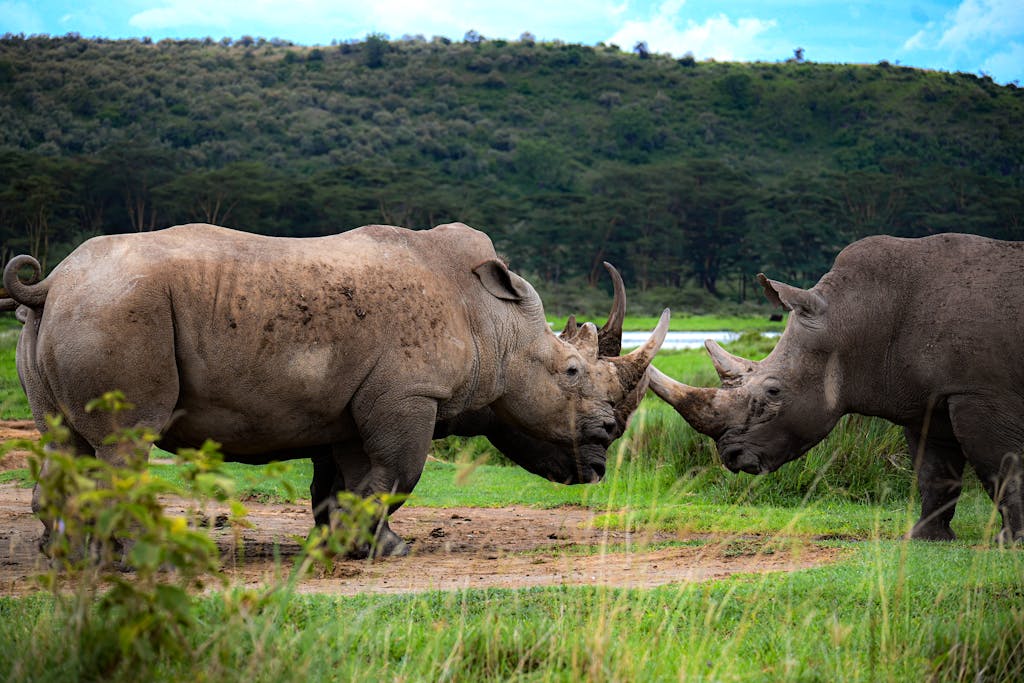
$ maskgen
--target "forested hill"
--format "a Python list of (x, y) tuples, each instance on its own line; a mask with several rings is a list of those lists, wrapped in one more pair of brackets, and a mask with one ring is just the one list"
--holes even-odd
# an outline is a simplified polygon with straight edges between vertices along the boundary
[(74, 245), (93, 234), (149, 229), (202, 220), (270, 235), (318, 235), (378, 222), (421, 228), (458, 219), (488, 232), (512, 266), (543, 286), (601, 281), (601, 260), (615, 262), (638, 290), (708, 292), (734, 300), (757, 271), (809, 285), (826, 269), (839, 248), (858, 237), (879, 232), (909, 236), (953, 230), (1024, 240), (1024, 90), (971, 75), (929, 72), (891, 65), (829, 65), (795, 61), (751, 64), (721, 63), (556, 43), (487, 41), (468, 34), (465, 42), (382, 39), (311, 49), (276, 40), (115, 41), (7, 35), (0, 42), (0, 224), (5, 254), (30, 250), (52, 265)]

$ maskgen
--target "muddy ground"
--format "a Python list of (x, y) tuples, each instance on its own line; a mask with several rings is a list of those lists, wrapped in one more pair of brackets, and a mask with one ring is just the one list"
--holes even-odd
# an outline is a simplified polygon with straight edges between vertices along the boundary
[[(498, 508), (440, 508), (404, 507), (392, 517), (391, 528), (411, 542), (412, 551), (407, 557), (373, 561), (346, 560), (336, 563), (330, 575), (320, 572), (301, 581), (299, 591), (350, 595), (369, 592), (391, 593), (468, 588), (513, 588), (559, 585), (603, 585), (621, 587), (645, 587), (722, 578), (732, 574), (790, 571), (836, 560), (840, 551), (803, 539), (765, 539), (754, 536), (722, 536), (635, 532), (605, 528), (596, 522), (597, 511), (576, 507), (545, 509), (517, 506)], [(246, 502), (253, 528), (243, 531), (239, 540), (228, 528), (211, 531), (222, 551), (225, 570), (233, 582), (259, 586), (291, 566), (299, 549), (297, 539), (310, 530), (313, 518), (307, 503), (269, 504)], [(42, 526), (30, 511), (31, 490), (4, 483), (0, 487), (0, 595), (16, 595), (36, 590), (30, 575), (46, 569), (45, 559), (36, 548)], [(32, 437), (32, 423), (0, 423), (0, 439)], [(24, 454), (12, 453), (0, 460), (0, 468), (25, 467)], [(168, 500), (168, 512), (181, 512), (180, 501)], [(206, 512), (215, 519), (218, 511), (210, 508)]]

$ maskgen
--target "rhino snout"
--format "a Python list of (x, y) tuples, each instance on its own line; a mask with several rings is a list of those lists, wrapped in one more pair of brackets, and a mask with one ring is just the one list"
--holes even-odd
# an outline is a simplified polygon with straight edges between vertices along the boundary
[(586, 443), (600, 445), (606, 448), (620, 435), (619, 425), (613, 417), (609, 417), (588, 426), (584, 431), (584, 438)]
[(743, 472), (756, 475), (761, 474), (764, 470), (758, 456), (739, 445), (729, 445), (720, 449), (720, 456), (723, 463), (732, 473)]

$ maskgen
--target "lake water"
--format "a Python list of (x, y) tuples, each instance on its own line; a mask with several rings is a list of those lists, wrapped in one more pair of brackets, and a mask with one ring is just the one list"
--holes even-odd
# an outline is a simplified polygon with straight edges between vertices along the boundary
[[(707, 339), (711, 339), (723, 344), (736, 340), (740, 334), (735, 332), (721, 331), (671, 331), (667, 333), (665, 341), (662, 346), (663, 349), (670, 350), (701, 348)], [(622, 338), (622, 345), (624, 349), (638, 347), (649, 339), (651, 332), (634, 332), (624, 331)]]

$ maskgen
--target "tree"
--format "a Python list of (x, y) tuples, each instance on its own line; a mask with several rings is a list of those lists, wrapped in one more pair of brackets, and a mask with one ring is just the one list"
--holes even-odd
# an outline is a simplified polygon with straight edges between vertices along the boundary
[(372, 33), (367, 35), (364, 44), (364, 64), (371, 69), (376, 69), (384, 66), (385, 56), (390, 50), (390, 45), (387, 35), (380, 33)]

